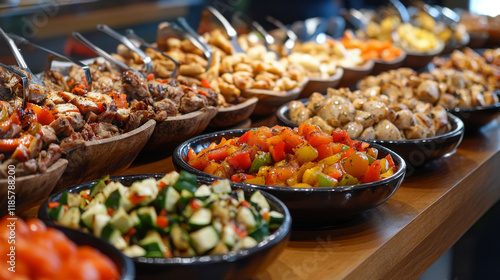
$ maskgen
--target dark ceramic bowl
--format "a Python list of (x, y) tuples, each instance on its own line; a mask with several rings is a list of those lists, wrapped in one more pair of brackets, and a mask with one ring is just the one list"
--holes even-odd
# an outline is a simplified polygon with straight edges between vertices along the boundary
[(135, 270), (133, 261), (129, 258), (124, 255), (121, 251), (117, 249), (109, 243), (100, 239), (80, 231), (56, 225), (46, 220), (43, 221), (48, 224), (47, 226), (54, 228), (62, 232), (71, 240), (76, 244), (80, 246), (84, 245), (92, 247), (98, 250), (103, 254), (110, 258), (112, 262), (116, 265), (121, 275), (120, 280), (131, 280), (135, 279)]
[[(357, 139), (369, 143), (381, 145), (393, 151), (402, 157), (405, 161), (407, 165), (407, 176), (409, 176), (413, 173), (415, 169), (435, 159), (450, 155), (456, 151), (456, 149), (461, 142), (464, 134), (464, 123), (457, 117), (449, 113), (448, 114), (448, 120), (452, 127), (450, 131), (442, 135), (423, 139), (401, 140), (375, 140)], [(295, 127), (299, 125), (290, 120), (288, 116), (289, 104), (285, 104), (278, 109), (277, 114), (277, 119), (286, 126)], [(308, 99), (302, 99), (301, 102), (307, 104)]]
[[(282, 225), (268, 237), (253, 248), (236, 251), (221, 255), (206, 256), (186, 258), (149, 258), (141, 257), (132, 259), (135, 265), (136, 279), (228, 279), (248, 279), (253, 277), (264, 270), (269, 264), (273, 262), (284, 249), (290, 237), (291, 221), (291, 216), (286, 206), (279, 200), (275, 197), (267, 193), (263, 192), (272, 209), (285, 215), (285, 219)], [(157, 179), (162, 178), (165, 174), (143, 174), (139, 175), (131, 175), (111, 177), (111, 180), (118, 181), (125, 185), (130, 185), (136, 181), (152, 177)], [(54, 224), (48, 213), (48, 202), (58, 201), (63, 191), (51, 195), (47, 200), (45, 200), (39, 208), (38, 217), (49, 225)], [(76, 193), (89, 188), (97, 181), (92, 181), (70, 187), (66, 191)], [(210, 184), (214, 179), (198, 177), (199, 183)], [(255, 189), (245, 189), (245, 196), (248, 198)], [(94, 236), (82, 232), (78, 232), (86, 237), (96, 239)], [(111, 246), (109, 243), (105, 242), (107, 246)]]
[[(323, 188), (298, 188), (262, 185), (257, 185), (242, 183), (231, 183), (233, 187), (249, 190), (257, 189), (272, 194), (282, 201), (288, 208), (293, 219), (293, 228), (315, 228), (332, 226), (350, 220), (358, 215), (383, 203), (392, 196), (405, 177), (406, 167), (404, 160), (395, 153), (379, 145), (373, 145), (382, 157), (390, 153), (396, 164), (400, 167), (394, 175), (388, 178), (375, 182), (351, 186)], [(175, 167), (180, 170), (186, 170), (192, 173), (209, 178), (218, 178), (193, 168), (183, 159), (191, 148), (198, 152), (207, 147), (213, 142), (219, 142), (223, 136), (227, 139), (240, 136), (249, 129), (237, 129), (202, 135), (187, 141), (178, 146), (173, 155), (173, 162)]]
[[(448, 109), (449, 112), (460, 118), (463, 122), (468, 131), (476, 130), (487, 124), (491, 121), (496, 118), (500, 115), (500, 102), (491, 105), (485, 106), (468, 107)], [(497, 92), (497, 95), (500, 95), (500, 92)]]

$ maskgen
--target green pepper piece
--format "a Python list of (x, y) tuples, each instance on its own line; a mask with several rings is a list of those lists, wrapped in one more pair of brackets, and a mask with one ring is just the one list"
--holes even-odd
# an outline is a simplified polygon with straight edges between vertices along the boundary
[(376, 159), (367, 153), (364, 154), (367, 156), (369, 163), (370, 166), (375, 160), (376, 162)]
[(318, 179), (319, 187), (334, 187), (337, 185), (337, 181), (333, 178), (329, 176), (322, 173), (319, 173), (318, 175)]
[(359, 182), (357, 178), (349, 174), (346, 174), (342, 179), (339, 184), (339, 186), (357, 185)]
[(257, 173), (260, 167), (263, 166), (271, 164), (272, 160), (270, 153), (263, 152), (259, 152), (255, 157), (255, 158), (252, 163), (249, 170), (250, 173)]
[(347, 145), (343, 145), (342, 147), (342, 151), (345, 152), (351, 148)]

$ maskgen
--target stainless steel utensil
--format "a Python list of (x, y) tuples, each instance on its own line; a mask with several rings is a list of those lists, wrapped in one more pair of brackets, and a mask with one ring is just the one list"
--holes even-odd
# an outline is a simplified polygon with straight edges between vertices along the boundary
[(217, 10), (213, 7), (211, 6), (207, 6), (206, 9), (220, 21), (226, 31), (226, 32), (230, 38), (231, 44), (235, 52), (241, 53), (245, 53), (244, 52), (240, 45), (238, 44), (237, 39), (238, 35), (236, 31), (226, 18)]
[[(184, 17), (180, 17), (176, 19), (178, 20), (177, 21), (180, 25), (183, 30), (182, 31), (188, 40), (199, 49), (203, 51), (204, 55), (207, 59), (207, 65), (206, 70), (208, 71), (212, 63), (213, 55), (213, 50), (209, 44), (206, 41), (203, 36), (200, 35), (189, 25)], [(173, 25), (174, 28), (177, 25)]]
[(288, 55), (289, 54), (290, 54), (295, 44), (298, 39), (297, 35), (291, 30), (285, 26), (282, 22), (273, 17), (267, 15), (266, 20), (268, 21), (286, 33), (288, 38), (287, 39), (284, 44), (284, 47)]

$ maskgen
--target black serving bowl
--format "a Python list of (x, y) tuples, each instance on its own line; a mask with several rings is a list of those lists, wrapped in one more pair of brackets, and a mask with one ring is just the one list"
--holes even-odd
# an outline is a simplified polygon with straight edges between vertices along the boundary
[[(272, 209), (285, 215), (285, 219), (280, 227), (255, 247), (248, 249), (235, 251), (222, 255), (205, 256), (185, 258), (178, 257), (172, 258), (148, 258), (142, 257), (129, 259), (135, 263), (136, 279), (229, 279), (248, 279), (253, 277), (264, 270), (269, 264), (273, 262), (284, 249), (290, 237), (291, 225), (291, 216), (285, 204), (268, 193), (262, 192)], [(165, 174), (141, 174), (139, 175), (131, 175), (110, 177), (112, 181), (118, 181), (127, 186), (136, 181), (152, 177), (156, 179), (162, 178)], [(48, 202), (58, 201), (63, 191), (51, 195), (39, 208), (38, 217), (50, 226), (54, 224), (48, 213)], [(91, 181), (70, 187), (66, 191), (76, 193), (89, 188), (98, 181)], [(208, 178), (198, 177), (198, 183), (203, 184), (209, 184), (214, 181)], [(248, 199), (255, 189), (247, 189), (244, 194)], [(90, 234), (76, 231), (90, 239), (98, 239)], [(110, 243), (99, 240), (103, 244), (113, 247)]]
[[(350, 186), (323, 188), (298, 188), (240, 183), (230, 183), (234, 187), (249, 190), (257, 189), (272, 194), (282, 201), (288, 208), (293, 219), (293, 228), (313, 228), (333, 226), (352, 219), (365, 211), (375, 208), (389, 199), (400, 185), (405, 177), (406, 165), (404, 161), (400, 156), (386, 148), (376, 144), (372, 146), (377, 148), (381, 157), (390, 154), (399, 168), (393, 176), (376, 182)], [(193, 168), (183, 159), (191, 147), (196, 153), (207, 147), (211, 143), (220, 141), (222, 137), (229, 138), (240, 136), (250, 129), (236, 129), (202, 135), (184, 142), (177, 147), (172, 157), (174, 165), (177, 169), (183, 170), (212, 179), (218, 178)]]
[[(446, 110), (449, 112), (458, 117), (462, 120), (468, 132), (469, 131), (474, 131), (489, 123), (491, 121), (496, 118), (500, 115), (500, 102), (494, 104), (485, 106), (467, 107), (458, 107)], [(500, 91), (495, 94), (500, 95)]]
[(66, 235), (69, 239), (79, 246), (86, 245), (94, 248), (98, 250), (103, 254), (110, 258), (112, 262), (116, 265), (121, 276), (120, 279), (123, 280), (131, 280), (135, 279), (135, 270), (133, 262), (130, 258), (126, 257), (122, 252), (109, 243), (93, 236), (77, 230), (56, 225), (53, 223), (45, 219), (42, 219), (48, 226), (56, 229), (60, 231)]
[[(378, 144), (390, 149), (399, 155), (405, 160), (407, 167), (407, 172), (406, 176), (412, 175), (416, 168), (422, 166), (431, 161), (454, 153), (464, 137), (464, 124), (461, 119), (449, 113), (448, 114), (448, 120), (452, 127), (450, 131), (442, 135), (422, 139), (400, 140), (376, 140), (356, 139), (373, 144)], [(299, 125), (290, 120), (288, 114), (289, 108), (287, 103), (278, 109), (277, 114), (277, 119), (286, 126), (295, 127)], [(301, 99), (300, 101), (307, 105), (308, 99)]]

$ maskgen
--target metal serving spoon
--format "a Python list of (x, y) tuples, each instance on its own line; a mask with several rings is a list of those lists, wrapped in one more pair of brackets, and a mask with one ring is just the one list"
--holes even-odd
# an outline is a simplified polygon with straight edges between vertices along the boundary
[(276, 42), (275, 41), (274, 37), (267, 32), (260, 23), (257, 22), (252, 19), (247, 15), (239, 11), (236, 11), (233, 15), (233, 19), (242, 21), (247, 27), (248, 29), (252, 29), (254, 30), (261, 35), (264, 39), (264, 44), (267, 50), (273, 52), (277, 55), (277, 56), (279, 60), (280, 56), (275, 50), (270, 49), (270, 45), (274, 44)]
[(268, 21), (286, 33), (288, 38), (287, 39), (284, 44), (284, 47), (288, 55), (289, 54), (290, 54), (295, 44), (298, 39), (297, 35), (291, 30), (285, 26), (282, 22), (273, 17), (267, 15), (266, 20)]
[(171, 82), (175, 82), (176, 78), (177, 79), (179, 67), (180, 67), (180, 63), (176, 60), (174, 59), (170, 56), (159, 49), (148, 43), (142, 38), (137, 35), (132, 29), (127, 29), (126, 32), (127, 36), (129, 39), (137, 41), (141, 46), (146, 46), (144, 47), (150, 48), (160, 53), (164, 56), (171, 60), (175, 65), (173, 70), (171, 74), (170, 75)]
[(234, 28), (224, 16), (217, 10), (213, 7), (211, 6), (207, 6), (206, 9), (207, 10), (220, 21), (229, 37), (230, 37), (231, 44), (234, 50), (239, 53), (244, 53), (243, 49), (241, 47), (238, 43), (237, 40), (238, 35), (235, 29)]
[[(213, 57), (213, 50), (210, 45), (206, 42), (205, 38), (197, 33), (187, 22), (187, 21), (184, 17), (180, 17), (176, 19), (182, 28), (181, 31), (188, 40), (199, 49), (204, 53), (204, 55), (207, 59), (207, 65), (206, 70), (208, 71), (212, 63)], [(176, 29), (176, 25), (172, 23), (172, 27)]]

